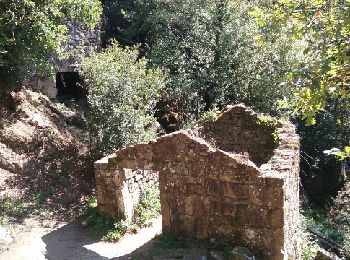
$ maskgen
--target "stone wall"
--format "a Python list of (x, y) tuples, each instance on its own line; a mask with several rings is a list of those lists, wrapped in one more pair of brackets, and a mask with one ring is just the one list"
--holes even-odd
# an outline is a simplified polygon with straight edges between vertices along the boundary
[[(263, 164), (259, 167), (244, 154), (234, 153), (231, 146), (225, 146), (225, 137), (234, 145), (234, 133), (245, 133), (239, 127), (248, 127), (247, 120), (252, 128), (250, 132), (256, 137), (242, 136), (240, 142), (242, 149), (252, 148), (246, 152), (254, 153), (254, 142), (259, 153), (268, 151), (262, 140), (271, 139), (271, 132), (262, 131), (257, 123), (258, 116), (250, 110), (242, 106), (235, 106), (226, 110), (216, 122), (220, 125), (215, 127), (215, 122), (205, 131), (214, 133), (215, 142), (219, 147), (215, 147), (205, 140), (186, 131), (181, 131), (161, 137), (154, 142), (146, 144), (138, 144), (119, 151), (115, 154), (96, 162), (97, 199), (100, 212), (107, 217), (131, 219), (130, 213), (134, 204), (131, 193), (136, 192), (128, 187), (128, 174), (134, 178), (136, 172), (141, 171), (144, 177), (148, 171), (153, 176), (159, 175), (159, 184), (163, 226), (163, 232), (168, 232), (177, 236), (186, 236), (202, 239), (213, 239), (233, 245), (239, 245), (251, 248), (257, 256), (267, 259), (299, 259), (300, 254), (298, 241), (299, 213), (298, 181), (299, 159), (299, 140), (293, 127), (287, 123), (283, 123), (278, 130), (280, 143), (273, 146), (277, 149), (270, 148), (269, 157), (258, 161)], [(234, 125), (240, 121), (240, 126)], [(238, 120), (231, 120), (237, 116)], [(222, 138), (218, 133), (220, 129)]]
[(23, 82), (23, 85), (28, 87), (32, 90), (36, 92), (39, 92), (45, 95), (49, 98), (52, 99), (56, 98), (57, 94), (56, 82), (56, 78), (54, 76), (42, 77), (38, 76), (34, 76), (31, 78)]
[(222, 112), (218, 119), (213, 122), (207, 122), (200, 130), (201, 136), (208, 141), (214, 143), (217, 148), (230, 152), (245, 154), (248, 154), (251, 160), (258, 166), (267, 162), (273, 156), (273, 151), (277, 146), (277, 141), (273, 135), (274, 129), (275, 126), (268, 124), (270, 119), (271, 124), (273, 124), (274, 120), (267, 117), (261, 117), (251, 109), (248, 109), (242, 105), (236, 105), (234, 110), (229, 113)]
[[(124, 219), (129, 222), (131, 222), (133, 218), (133, 209), (140, 201), (143, 191), (148, 187), (156, 185), (158, 186), (158, 172), (135, 167), (135, 165), (131, 164), (132, 168), (128, 167), (122, 168), (117, 167), (114, 165), (108, 165), (108, 158), (101, 159), (95, 163), (96, 175), (100, 177), (96, 179), (97, 190), (96, 190), (98, 201), (99, 211), (106, 216), (113, 219), (120, 218)], [(110, 159), (114, 157), (109, 157)]]

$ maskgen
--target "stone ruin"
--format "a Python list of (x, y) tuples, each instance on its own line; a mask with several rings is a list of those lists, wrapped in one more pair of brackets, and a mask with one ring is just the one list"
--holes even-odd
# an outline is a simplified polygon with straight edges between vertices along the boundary
[(180, 237), (185, 236), (204, 240), (208, 239), (249, 248), (261, 259), (300, 259), (299, 227), (299, 139), (292, 124), (285, 122), (280, 122), (259, 115), (242, 105), (228, 107), (215, 121), (208, 122), (202, 127), (194, 130), (180, 131), (160, 137), (154, 142), (137, 144), (118, 151), (114, 154), (95, 162), (98, 207), (100, 214), (110, 218), (121, 218), (131, 221), (133, 214), (133, 206), (138, 203), (140, 192), (151, 183), (159, 183), (163, 233), (168, 233)]

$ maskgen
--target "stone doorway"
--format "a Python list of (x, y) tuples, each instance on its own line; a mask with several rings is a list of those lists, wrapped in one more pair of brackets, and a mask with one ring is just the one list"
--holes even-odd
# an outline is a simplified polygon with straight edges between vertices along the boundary
[(122, 179), (120, 183), (122, 194), (122, 199), (121, 204), (124, 209), (124, 216), (126, 216), (126, 220), (133, 223), (138, 224), (141, 226), (143, 225), (151, 218), (159, 217), (161, 214), (161, 208), (159, 184), (159, 173), (154, 171), (145, 170), (137, 169), (132, 169), (124, 168), (123, 170)]

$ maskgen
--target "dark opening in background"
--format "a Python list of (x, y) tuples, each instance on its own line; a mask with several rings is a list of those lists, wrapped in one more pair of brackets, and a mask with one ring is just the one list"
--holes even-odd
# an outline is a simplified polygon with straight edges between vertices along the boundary
[(86, 98), (87, 94), (88, 94), (86, 90), (81, 86), (82, 82), (80, 78), (78, 73), (74, 72), (60, 72), (56, 74), (56, 85), (58, 92), (57, 97), (59, 100), (74, 99), (82, 99)]

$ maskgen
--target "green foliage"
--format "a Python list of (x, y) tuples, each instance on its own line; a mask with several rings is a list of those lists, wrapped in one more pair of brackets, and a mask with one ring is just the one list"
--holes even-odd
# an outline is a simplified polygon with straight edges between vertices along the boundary
[(220, 113), (218, 111), (214, 110), (209, 110), (211, 111), (207, 111), (203, 113), (200, 117), (198, 121), (201, 125), (202, 124), (206, 122), (213, 122), (217, 120), (220, 115)]
[(113, 152), (119, 148), (125, 147), (131, 144), (151, 139), (155, 137), (155, 119), (153, 116), (153, 111), (156, 103), (159, 99), (160, 95), (165, 83), (164, 75), (159, 69), (147, 69), (147, 60), (143, 59), (138, 59), (138, 48), (129, 48), (123, 49), (115, 43), (100, 53), (92, 53), (83, 60), (79, 72), (84, 81), (84, 85), (88, 91), (88, 100), (91, 110), (90, 120), (93, 127), (93, 135), (96, 141), (96, 151), (101, 154), (108, 154)]
[(195, 0), (174, 0), (170, 1), (158, 0), (135, 0), (131, 1), (104, 1), (104, 8), (107, 19), (107, 28), (106, 37), (114, 37), (124, 45), (129, 45), (137, 42), (142, 43), (143, 51), (153, 66), (165, 68), (169, 71), (170, 79), (167, 85), (167, 94), (165, 101), (173, 106), (187, 118), (193, 117), (198, 119), (202, 113), (214, 109), (220, 109), (228, 104), (233, 103), (243, 102), (263, 112), (276, 112), (277, 108), (276, 101), (284, 95), (288, 96), (291, 92), (288, 85), (279, 87), (279, 83), (286, 77), (286, 71), (294, 71), (300, 61), (304, 60), (301, 44), (295, 42), (291, 45), (287, 36), (283, 34), (271, 35), (269, 39), (265, 40), (267, 33), (261, 29), (250, 13), (254, 10), (255, 4), (238, 0), (217, 0), (213, 1)]
[[(37, 192), (33, 192), (30, 197), (18, 198), (7, 197), (7, 196), (0, 198), (0, 225), (9, 225), (17, 220), (29, 215), (36, 216), (42, 214), (43, 212), (42, 208), (47, 201), (47, 199), (53, 195), (53, 191), (52, 187), (48, 187)], [(51, 213), (57, 214), (58, 212), (57, 208), (52, 209), (52, 208), (45, 207), (45, 210), (51, 210)]]
[(343, 151), (336, 148), (334, 148), (330, 150), (325, 150), (324, 152), (329, 155), (334, 155), (338, 157), (341, 161), (345, 160), (346, 158), (350, 158), (350, 146), (345, 146)]
[(345, 210), (341, 212), (335, 217), (334, 221), (337, 225), (339, 229), (343, 230), (344, 236), (344, 240), (342, 244), (342, 248), (341, 252), (343, 256), (345, 256), (346, 259), (350, 258), (350, 212)]
[(119, 240), (122, 236), (128, 232), (136, 232), (137, 229), (146, 226), (147, 221), (151, 219), (160, 215), (160, 206), (159, 191), (158, 187), (150, 186), (141, 194), (141, 199), (139, 203), (135, 206), (134, 211), (134, 219), (132, 223), (128, 223), (123, 220), (118, 220), (114, 221), (110, 219), (106, 219), (99, 214), (97, 210), (97, 202), (95, 197), (91, 197), (86, 201), (84, 210), (80, 218), (82, 221), (82, 225), (87, 228), (88, 233), (93, 236), (103, 241), (110, 242), (115, 242)]
[(330, 151), (334, 151), (333, 147), (341, 148), (350, 143), (350, 134), (349, 130), (350, 124), (350, 112), (348, 104), (337, 99), (332, 101), (330, 100), (324, 110), (316, 115), (317, 124), (312, 126), (306, 126), (301, 120), (297, 121), (298, 128), (298, 132), (301, 138), (301, 181), (307, 193), (314, 202), (322, 203), (331, 197), (336, 196), (338, 191), (344, 183), (345, 177), (341, 169), (341, 164), (335, 156), (326, 154)]
[(160, 215), (161, 215), (160, 195), (158, 186), (154, 185), (155, 186), (150, 186), (145, 189), (141, 195), (140, 201), (134, 208), (134, 223), (139, 226), (141, 227), (145, 225), (148, 221)]
[(275, 143), (278, 143), (279, 138), (278, 135), (278, 125), (279, 127), (281, 123), (276, 119), (271, 117), (265, 116), (259, 116), (257, 123), (259, 125), (263, 125), (267, 126), (272, 129), (272, 134), (271, 134)]
[[(343, 215), (339, 216), (335, 219), (329, 217), (329, 213), (327, 208), (303, 207), (301, 218), (302, 222), (302, 247), (303, 259), (312, 259), (316, 252), (319, 247), (324, 248), (329, 246), (329, 240), (331, 243), (336, 244), (342, 256), (347, 260), (350, 255), (349, 247), (350, 243), (350, 231), (349, 227), (350, 219), (349, 215)], [(325, 238), (328, 242), (325, 244)]]
[(186, 239), (180, 239), (176, 238), (170, 234), (162, 234), (155, 238), (159, 241), (158, 242), (155, 247), (152, 248), (150, 254), (152, 260), (154, 258), (151, 256), (158, 256), (163, 255), (167, 253), (172, 250), (175, 250), (181, 248), (185, 248), (189, 247), (189, 243), (186, 242), (189, 242), (184, 240)]
[[(305, 44), (304, 52), (312, 59), (305, 63), (295, 73), (289, 73), (290, 77), (287, 80), (288, 84), (295, 85), (298, 89), (288, 101), (286, 105), (294, 109), (294, 115), (301, 115), (302, 119), (306, 120), (306, 125), (314, 125), (316, 122), (316, 113), (325, 109), (330, 100), (338, 99), (348, 102), (350, 97), (349, 84), (349, 67), (350, 59), (348, 42), (350, 34), (350, 23), (348, 18), (350, 14), (350, 5), (349, 1), (312, 0), (306, 1), (299, 0), (297, 1), (286, 0), (278, 2), (264, 1), (260, 8), (256, 8), (255, 13), (256, 19), (260, 21), (262, 28), (268, 24), (273, 24), (277, 30), (287, 26), (287, 32), (291, 41), (302, 40)], [(345, 151), (339, 154), (343, 158), (350, 155)]]
[(305, 260), (313, 260), (316, 255), (318, 247), (317, 243), (314, 241), (311, 235), (306, 229), (305, 227), (302, 227), (301, 234), (301, 249), (302, 259)]
[(104, 25), (104, 36), (103, 34), (104, 41), (108, 43), (110, 39), (116, 39), (121, 45), (130, 46), (141, 43), (141, 44), (145, 43), (150, 30), (150, 25), (147, 20), (150, 14), (154, 11), (155, 5), (155, 1), (151, 0), (129, 0), (127, 1), (103, 0)]
[(97, 211), (97, 202), (95, 197), (90, 197), (86, 203), (83, 215), (81, 217), (83, 226), (87, 227), (88, 233), (93, 236), (106, 242), (115, 242), (119, 240), (128, 230), (128, 226), (125, 221), (121, 220), (115, 221), (108, 219), (106, 219), (99, 215)]
[(67, 31), (66, 20), (77, 21), (86, 25), (90, 28), (94, 27), (100, 19), (101, 10), (101, 3), (97, 0), (86, 0), (88, 1), (72, 0), (38, 1), (28, 0), (13, 0), (15, 1), (0, 0), (0, 78), (4, 80), (21, 81), (25, 76), (30, 76), (36, 73), (41, 74), (45, 74), (51, 72), (52, 64), (50, 63), (51, 53), (55, 50), (59, 51), (61, 42), (66, 39)]
[(292, 65), (302, 54), (296, 46), (291, 47), (286, 37), (278, 37), (271, 41), (262, 41), (259, 36), (261, 32), (256, 22), (248, 13), (254, 6), (245, 1), (225, 0), (210, 1), (196, 0), (187, 1), (181, 0), (174, 1), (156, 1), (156, 7), (148, 19), (151, 27), (151, 32), (148, 38), (150, 49), (148, 56), (153, 65), (167, 68), (170, 75), (167, 96), (168, 100), (183, 113), (198, 114), (216, 108), (220, 108), (230, 103), (243, 102), (256, 108), (261, 111), (276, 111), (276, 100), (290, 92), (284, 87), (277, 87), (285, 76), (285, 72), (292, 69)]
[[(350, 60), (349, 49), (350, 23), (348, 18), (350, 14), (350, 1), (332, 0), (310, 0), (306, 1), (300, 0), (295, 1), (287, 0), (281, 1), (263, 1), (254, 10), (253, 15), (262, 28), (274, 28), (273, 33), (277, 33), (281, 30), (293, 42), (303, 42), (304, 48), (304, 52), (309, 59), (301, 63), (298, 69), (288, 72), (288, 76), (285, 80), (284, 85), (294, 86), (296, 90), (290, 98), (286, 99), (282, 103), (284, 107), (293, 108), (293, 116), (300, 116), (308, 126), (316, 125), (317, 113), (327, 109), (328, 104), (333, 102), (338, 99), (348, 104), (350, 100), (349, 81), (349, 66)], [(345, 149), (341, 152), (340, 150), (333, 153), (342, 159), (346, 158), (350, 155)]]
[(317, 210), (305, 209), (303, 211), (304, 219), (304, 223), (306, 227), (314, 231), (317, 231), (326, 237), (339, 244), (340, 244), (344, 241), (345, 237), (345, 235), (344, 230), (339, 229), (336, 225), (329, 220), (327, 218), (326, 214)]

